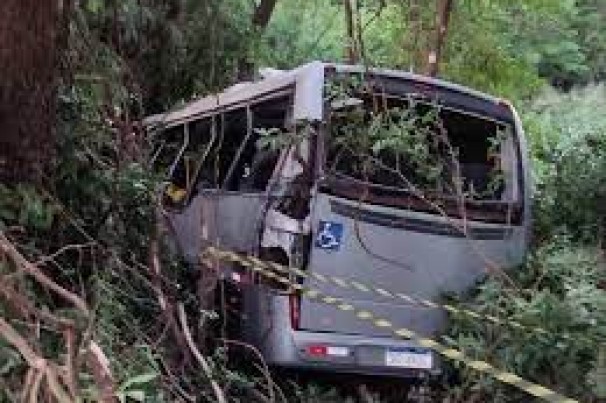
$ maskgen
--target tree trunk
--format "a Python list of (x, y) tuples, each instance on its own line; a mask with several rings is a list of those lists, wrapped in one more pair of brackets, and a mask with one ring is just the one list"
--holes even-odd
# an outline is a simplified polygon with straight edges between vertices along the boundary
[(433, 42), (433, 46), (428, 53), (427, 60), (427, 69), (426, 74), (433, 77), (437, 75), (439, 71), (439, 65), (448, 30), (449, 21), (454, 2), (454, 0), (438, 0), (436, 19), (435, 37)]
[(59, 36), (60, 6), (57, 0), (0, 0), (0, 15), (2, 19), (0, 26), (0, 181), (5, 183), (22, 182), (41, 182), (52, 161), (55, 142), (55, 128), (57, 76), (57, 43)]
[[(270, 20), (277, 2), (277, 0), (261, 0), (260, 4), (256, 6), (252, 18), (253, 29), (258, 33), (262, 33), (266, 28)], [(250, 80), (254, 75), (254, 63), (250, 61), (246, 54), (238, 60), (238, 80)]]
[(419, 0), (409, 0), (408, 5), (408, 23), (409, 27), (408, 32), (409, 37), (407, 41), (408, 52), (410, 56), (409, 69), (411, 71), (419, 71), (423, 62), (419, 43), (421, 36), (421, 16)]
[(254, 26), (263, 29), (267, 27), (276, 4), (278, 0), (262, 0), (260, 4), (256, 8), (253, 17), (252, 21)]
[(353, 9), (352, 0), (343, 0), (344, 7), (345, 11), (346, 27), (346, 58), (347, 62), (355, 65), (358, 61), (359, 52), (358, 51), (355, 30), (354, 13)]

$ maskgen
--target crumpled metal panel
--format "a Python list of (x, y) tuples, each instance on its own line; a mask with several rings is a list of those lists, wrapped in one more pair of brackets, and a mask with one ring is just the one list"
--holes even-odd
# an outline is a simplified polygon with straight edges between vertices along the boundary
[(301, 121), (318, 121), (322, 120), (324, 74), (324, 64), (320, 62), (312, 62), (293, 70), (274, 74), (263, 80), (256, 82), (247, 82), (239, 83), (224, 90), (223, 92), (207, 96), (186, 104), (182, 107), (168, 112), (147, 117), (144, 121), (144, 125), (150, 127), (157, 125), (161, 125), (167, 128), (195, 120), (213, 111), (228, 107), (232, 105), (249, 102), (262, 95), (281, 90), (293, 85), (296, 87), (296, 104), (294, 112), (294, 119)]
[(168, 219), (179, 248), (186, 259), (191, 262), (197, 262), (198, 256), (204, 247), (215, 245), (228, 249), (241, 252), (252, 253), (256, 248), (258, 241), (259, 225), (263, 211), (265, 193), (244, 193), (213, 191), (208, 190), (198, 194), (185, 209), (179, 212), (168, 212)]

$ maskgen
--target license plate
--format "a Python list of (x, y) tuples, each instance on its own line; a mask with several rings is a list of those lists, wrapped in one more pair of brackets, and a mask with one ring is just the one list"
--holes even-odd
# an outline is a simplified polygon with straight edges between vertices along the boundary
[(432, 354), (429, 350), (413, 349), (391, 349), (385, 351), (385, 365), (391, 367), (397, 367), (419, 369), (432, 369), (433, 359)]

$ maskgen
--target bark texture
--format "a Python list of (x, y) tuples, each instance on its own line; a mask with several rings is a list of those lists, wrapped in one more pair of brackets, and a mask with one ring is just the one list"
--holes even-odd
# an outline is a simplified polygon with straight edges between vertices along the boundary
[(262, 0), (260, 4), (256, 8), (252, 19), (253, 25), (262, 29), (266, 28), (270, 20), (274, 10), (277, 0)]
[(427, 60), (427, 69), (426, 74), (430, 76), (437, 76), (439, 69), (439, 65), (446, 40), (450, 18), (454, 3), (454, 0), (438, 0), (436, 18), (435, 36), (432, 47), (428, 53)]
[(352, 4), (352, 0), (344, 0), (343, 2), (345, 13), (346, 31), (346, 60), (351, 64), (357, 64), (359, 60), (359, 52), (357, 44), (355, 29), (354, 12), (354, 5)]
[[(278, 0), (262, 0), (255, 8), (251, 20), (253, 28), (259, 33), (262, 33), (266, 28), (269, 23)], [(238, 72), (237, 76), (239, 81), (251, 80), (253, 77), (255, 68), (254, 63), (245, 56), (243, 56), (238, 62)]]
[(58, 28), (61, 3), (56, 0), (1, 0), (0, 5), (0, 15), (2, 20), (0, 24), (0, 182), (40, 182), (52, 161), (55, 142), (54, 130), (56, 109)]

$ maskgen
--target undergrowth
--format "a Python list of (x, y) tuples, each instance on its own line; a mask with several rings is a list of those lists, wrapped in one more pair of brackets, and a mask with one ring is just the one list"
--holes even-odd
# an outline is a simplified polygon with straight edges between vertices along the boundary
[[(479, 285), (460, 304), (471, 309), (498, 317), (514, 319), (530, 327), (540, 327), (548, 331), (543, 335), (509, 326), (497, 326), (452, 315), (446, 341), (476, 358), (486, 360), (523, 377), (584, 401), (595, 401), (606, 396), (606, 368), (604, 357), (606, 353), (606, 259), (603, 247), (606, 197), (606, 94), (603, 86), (592, 86), (563, 95), (550, 91), (529, 105), (525, 115), (527, 134), (530, 142), (536, 186), (535, 201), (535, 246), (525, 265), (511, 272), (516, 288), (490, 278)], [(498, 382), (459, 367), (460, 384), (451, 390), (450, 394), (462, 401), (471, 396), (502, 402), (525, 401), (528, 397)]]

